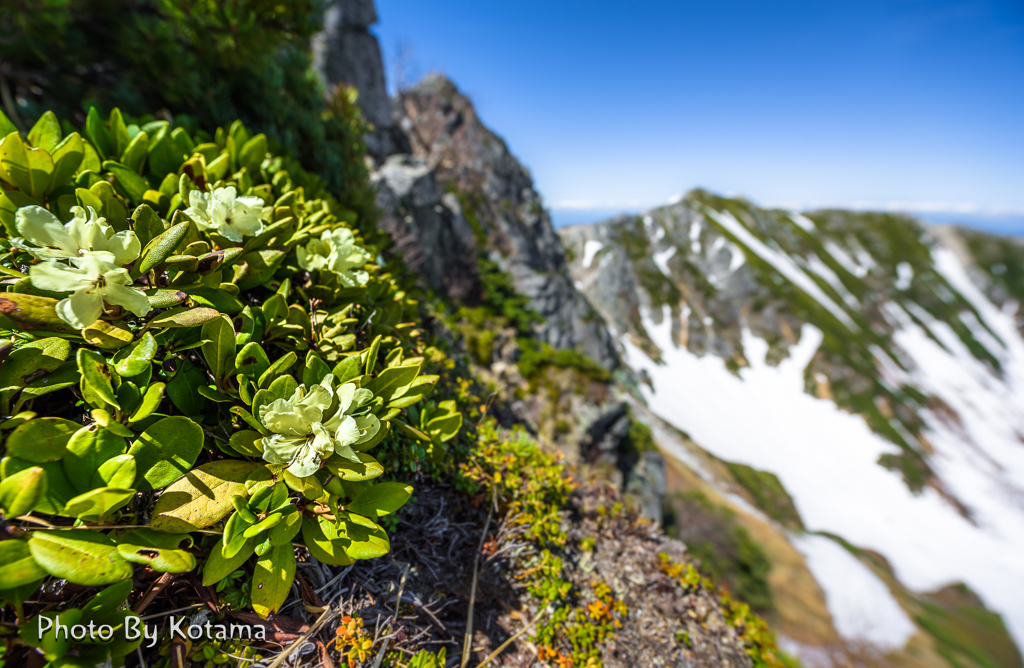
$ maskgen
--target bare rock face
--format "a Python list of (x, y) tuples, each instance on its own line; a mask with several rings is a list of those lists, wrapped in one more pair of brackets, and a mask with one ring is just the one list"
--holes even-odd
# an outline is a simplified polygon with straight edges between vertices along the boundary
[(379, 163), (388, 155), (406, 149), (401, 135), (393, 126), (390, 100), (387, 93), (384, 68), (380, 47), (376, 37), (367, 30), (378, 20), (372, 0), (337, 0), (325, 10), (323, 31), (313, 38), (314, 66), (329, 89), (341, 83), (353, 86), (359, 91), (358, 104), (364, 116), (375, 128), (365, 138), (370, 155)]
[(447, 190), (457, 194), (463, 206), (463, 213), (492, 260), (511, 276), (516, 289), (530, 299), (530, 305), (546, 319), (537, 334), (554, 348), (580, 350), (609, 370), (619, 367), (618, 357), (612, 340), (600, 316), (574, 286), (566, 265), (564, 248), (534, 187), (529, 171), (512, 155), (504, 141), (480, 121), (472, 104), (451, 81), (440, 75), (430, 75), (416, 86), (400, 93), (395, 110), (397, 123), (409, 141), (412, 153), (421, 158), (435, 171), (435, 179)]

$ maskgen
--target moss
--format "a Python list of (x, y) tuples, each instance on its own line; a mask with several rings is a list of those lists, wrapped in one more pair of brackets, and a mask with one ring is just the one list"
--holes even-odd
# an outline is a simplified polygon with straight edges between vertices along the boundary
[(608, 382), (611, 378), (611, 374), (583, 353), (569, 349), (554, 349), (546, 343), (535, 339), (521, 338), (517, 341), (521, 351), (520, 357), (517, 363), (521, 374), (528, 380), (537, 380), (547, 368), (551, 367), (576, 370), (591, 379), (601, 383)]
[(768, 579), (771, 563), (762, 548), (756, 543), (747, 530), (736, 521), (734, 513), (727, 507), (715, 504), (700, 492), (672, 495), (667, 501), (665, 511), (665, 531), (683, 541), (689, 550), (700, 562), (700, 570), (713, 580), (724, 584), (735, 597), (744, 601), (760, 612), (768, 612), (774, 608), (772, 592)]
[(741, 464), (732, 462), (725, 462), (727, 467), (740, 485), (749, 492), (757, 507), (767, 515), (787, 528), (794, 530), (803, 530), (804, 526), (792, 499), (780, 481), (774, 474)]
[(957, 584), (921, 598), (921, 607), (915, 616), (916, 621), (936, 641), (940, 654), (955, 668), (1019, 668), (1023, 665), (1021, 656), (999, 615), (986, 609), (976, 595), (965, 584)]

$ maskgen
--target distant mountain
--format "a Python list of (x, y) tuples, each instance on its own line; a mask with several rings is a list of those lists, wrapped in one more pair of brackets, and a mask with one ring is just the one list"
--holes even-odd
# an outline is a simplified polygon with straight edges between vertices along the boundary
[[(823, 211), (802, 215), (694, 190), (676, 204), (600, 223), (559, 229), (575, 283), (610, 325), (627, 362), (643, 381), (633, 410), (647, 419), (660, 450), (672, 455), (668, 503), (684, 515), (679, 531), (690, 548), (715, 541), (692, 529), (707, 513), (694, 497), (728, 508), (721, 523), (741, 525), (770, 563), (766, 604), (775, 608), (775, 626), (805, 663), (937, 661), (958, 666), (1021, 666), (1019, 648), (1024, 642), (1024, 337), (1024, 243), (959, 228), (934, 228), (900, 215)], [(734, 565), (737, 583), (750, 582), (747, 562), (723, 560)]]

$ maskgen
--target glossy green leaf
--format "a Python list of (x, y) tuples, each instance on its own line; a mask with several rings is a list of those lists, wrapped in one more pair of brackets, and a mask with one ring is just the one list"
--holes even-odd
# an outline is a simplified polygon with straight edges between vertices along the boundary
[(189, 471), (202, 449), (204, 435), (201, 427), (190, 419), (185, 417), (168, 417), (158, 421), (146, 429), (132, 445), (128, 452), (136, 458), (138, 469), (138, 478), (135, 485), (139, 491), (147, 491), (164, 487)]
[(250, 342), (241, 349), (238, 354), (235, 363), (237, 372), (255, 381), (270, 367), (270, 362), (264, 350), (258, 343)]
[(259, 536), (262, 532), (272, 528), (283, 520), (284, 516), (279, 513), (274, 513), (253, 525), (247, 528), (243, 532), (243, 536), (247, 539)]
[(126, 454), (121, 454), (113, 457), (102, 463), (90, 479), (90, 486), (95, 487), (106, 486), (125, 489), (132, 488), (137, 472), (137, 466), (134, 456)]
[(330, 472), (346, 481), (361, 481), (370, 480), (383, 474), (384, 469), (374, 457), (362, 452), (357, 452), (359, 463), (334, 454), (326, 460), (325, 465)]
[(268, 149), (267, 139), (264, 134), (259, 134), (245, 142), (242, 146), (239, 151), (238, 161), (239, 167), (244, 167), (249, 173), (259, 173), (260, 167)]
[(297, 362), (298, 358), (294, 351), (290, 351), (276, 360), (260, 377), (258, 384), (260, 388), (265, 388), (280, 375), (285, 373)]
[(262, 457), (262, 449), (259, 442), (261, 438), (261, 433), (251, 430), (242, 430), (232, 433), (229, 443), (231, 447), (241, 455), (258, 458)]
[(396, 512), (408, 501), (412, 494), (413, 490), (412, 486), (397, 482), (383, 482), (370, 487), (357, 496), (346, 508), (351, 512), (371, 518), (375, 518)]
[(132, 214), (133, 224), (133, 228), (138, 238), (141, 245), (145, 247), (155, 238), (165, 231), (164, 224), (154, 210), (147, 204), (140, 204)]
[(202, 338), (207, 341), (201, 348), (204, 357), (215, 378), (220, 379), (226, 379), (234, 369), (235, 361), (235, 334), (231, 320), (226, 316), (222, 316), (209, 321), (202, 326)]
[(325, 376), (331, 373), (331, 368), (314, 352), (310, 350), (307, 355), (302, 373), (302, 383), (308, 387), (320, 383)]
[(428, 396), (433, 389), (439, 378), (437, 375), (427, 375), (425, 376), (418, 376), (403, 395), (398, 398), (391, 401), (387, 404), (391, 408), (405, 408), (419, 402)]
[(383, 398), (385, 402), (399, 398), (410, 389), (420, 370), (420, 364), (387, 368), (365, 386), (377, 396)]
[(255, 539), (248, 540), (231, 558), (224, 555), (224, 540), (222, 536), (214, 546), (203, 568), (202, 585), (209, 586), (217, 583), (232, 573), (252, 556), (256, 543)]
[(353, 559), (369, 559), (382, 556), (390, 551), (390, 542), (384, 530), (368, 518), (355, 513), (343, 513), (343, 520), (344, 530), (349, 542), (345, 552)]
[(293, 547), (289, 544), (273, 547), (258, 560), (254, 569), (251, 596), (252, 606), (256, 613), (265, 619), (271, 612), (276, 612), (288, 597), (295, 575), (296, 564)]
[(163, 533), (149, 529), (136, 529), (120, 535), (116, 539), (118, 552), (126, 561), (146, 565), (159, 572), (176, 573), (188, 572), (195, 568), (196, 562), (194, 555), (182, 549), (178, 549), (182, 541), (187, 539), (187, 536)]
[(190, 471), (186, 475), (169, 486), (159, 498), (152, 512), (151, 526), (157, 530), (170, 533), (184, 533), (211, 525), (223, 518), (234, 509), (231, 497), (236, 495), (247, 497), (248, 493), (245, 484), (246, 479), (259, 465), (255, 463), (238, 460), (220, 460), (201, 465)]
[[(57, 299), (13, 292), (0, 293), (0, 326), (21, 331), (46, 330), (51, 332), (70, 333), (75, 331), (72, 327), (59, 318), (56, 312)], [(0, 375), (4, 369), (0, 367)]]
[(353, 355), (345, 358), (336, 364), (332, 372), (340, 385), (361, 375), (360, 355)]
[(65, 505), (64, 514), (71, 517), (94, 522), (102, 522), (114, 512), (126, 505), (134, 496), (136, 492), (132, 489), (124, 489), (108, 487), (104, 487), (88, 491), (73, 498)]
[(47, 493), (47, 482), (45, 470), (41, 467), (35, 466), (18, 472), (5, 478), (0, 484), (0, 506), (3, 510), (4, 516), (11, 518), (23, 516), (40, 506)]
[(120, 350), (113, 358), (115, 372), (124, 377), (135, 376), (144, 372), (151, 364), (158, 350), (158, 346), (155, 337), (147, 331), (135, 343)]
[(8, 456), (0, 460), (0, 475), (6, 480), (20, 472), (37, 466), (44, 470), (46, 483), (42, 498), (34, 503), (34, 509), (43, 513), (58, 514), (62, 513), (66, 503), (77, 494), (64, 473), (61, 462), (54, 462), (37, 465), (15, 457)]
[(65, 456), (67, 443), (73, 434), (81, 428), (81, 424), (57, 417), (45, 417), (32, 419), (18, 426), (9, 436), (6, 445), (7, 454), (35, 463), (57, 462)]
[(103, 158), (114, 155), (114, 148), (104, 122), (97, 111), (94, 107), (90, 107), (87, 117), (85, 129), (86, 136), (95, 148), (99, 154)]
[(196, 308), (180, 307), (166, 311), (150, 321), (151, 326), (157, 328), (179, 328), (200, 326), (208, 322), (219, 318), (221, 314), (217, 310), (203, 307)]
[(85, 142), (78, 133), (72, 133), (59, 144), (52, 153), (52, 157), (54, 164), (54, 171), (51, 183), (49, 187), (50, 191), (63, 186), (71, 184), (74, 176), (85, 159)]
[(148, 184), (144, 178), (127, 166), (115, 161), (109, 160), (103, 162), (103, 169), (113, 174), (117, 185), (132, 202), (138, 204), (142, 203), (145, 195), (146, 191), (150, 189)]
[(371, 375), (375, 367), (382, 338), (382, 335), (377, 335), (373, 340), (366, 354), (364, 367), (366, 375)]
[(91, 586), (109, 584), (132, 577), (132, 569), (129, 563), (121, 557), (113, 543), (105, 535), (89, 530), (66, 530), (62, 531), (34, 531), (29, 540), (29, 547), (34, 560), (51, 576), (65, 579), (72, 583)]
[(301, 530), (303, 541), (312, 556), (322, 563), (330, 565), (350, 565), (354, 560), (346, 553), (345, 548), (351, 543), (348, 539), (340, 536), (329, 521), (307, 516), (303, 518)]
[(111, 156), (119, 156), (126, 150), (131, 138), (129, 134), (122, 114), (119, 109), (115, 107), (110, 113), (107, 124), (109, 131), (112, 147)]
[(103, 463), (116, 456), (125, 454), (127, 444), (126, 439), (95, 423), (77, 430), (67, 443), (67, 452), (62, 461), (64, 472), (74, 488), (80, 493), (91, 489), (92, 476)]
[(105, 360), (97, 352), (84, 348), (79, 348), (77, 352), (77, 361), (82, 380), (83, 392), (87, 392), (86, 385), (104, 401), (116, 408), (121, 409), (111, 383), (111, 371)]
[(138, 406), (129, 418), (129, 423), (136, 423), (150, 416), (158, 409), (165, 392), (165, 383), (158, 382), (148, 386)]
[(129, 143), (127, 147), (121, 156), (120, 161), (123, 165), (136, 174), (141, 174), (143, 166), (148, 155), (149, 149), (149, 135), (144, 131), (140, 131)]
[(283, 515), (283, 520), (270, 529), (269, 538), (271, 545), (275, 546), (286, 545), (291, 543), (299, 532), (303, 522), (303, 513), (294, 511)]
[(61, 142), (62, 134), (60, 123), (55, 114), (51, 111), (47, 111), (41, 116), (30, 130), (28, 134), (28, 140), (31, 145), (35, 147), (44, 149), (48, 152), (52, 153), (54, 148)]
[(2, 540), (0, 544), (0, 562), (3, 566), (0, 570), (0, 590), (7, 590), (22, 586), (46, 577), (47, 573), (33, 558), (26, 540)]
[(152, 239), (143, 250), (131, 275), (138, 276), (145, 274), (171, 256), (184, 237), (191, 223), (185, 222), (173, 225)]

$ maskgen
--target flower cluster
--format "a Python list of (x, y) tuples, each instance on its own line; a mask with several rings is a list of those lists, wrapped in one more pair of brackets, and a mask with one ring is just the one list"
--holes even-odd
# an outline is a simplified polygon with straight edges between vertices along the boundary
[(312, 476), (320, 467), (323, 461), (333, 454), (358, 462), (358, 457), (351, 446), (372, 435), (368, 433), (376, 419), (369, 415), (360, 419), (356, 415), (373, 396), (369, 390), (356, 387), (355, 383), (346, 383), (334, 389), (334, 374), (328, 374), (321, 382), (308, 388), (301, 384), (289, 399), (278, 399), (259, 408), (259, 419), (274, 434), (262, 440), (264, 460), (273, 464), (288, 464), (287, 472), (298, 477)]
[(63, 225), (52, 213), (41, 207), (32, 205), (19, 208), (16, 213), (16, 226), (22, 237), (11, 241), (12, 245), (44, 261), (30, 267), (30, 281), (35, 288), (57, 292), (71, 292), (71, 296), (58, 302), (56, 309), (60, 318), (77, 329), (83, 329), (98, 320), (108, 304), (123, 307), (138, 316), (146, 315), (151, 309), (148, 297), (133, 286), (133, 281), (124, 266), (138, 258), (141, 249), (139, 240), (133, 231), (116, 232), (92, 208), (72, 207), (73, 220)]
[(263, 223), (260, 217), (264, 202), (258, 197), (237, 197), (235, 186), (216, 188), (212, 193), (193, 189), (189, 194), (189, 206), (185, 212), (196, 224), (201, 229), (216, 233), (236, 243), (242, 242), (244, 236), (255, 236), (263, 232)]
[(361, 269), (371, 258), (370, 254), (362, 247), (356, 243), (352, 231), (346, 228), (340, 227), (324, 233), (320, 239), (311, 239), (305, 247), (300, 246), (296, 248), (297, 261), (302, 268), (308, 271), (318, 270), (331, 272), (337, 275), (340, 283), (345, 287), (357, 287), (365, 285), (369, 278), (368, 272)]

